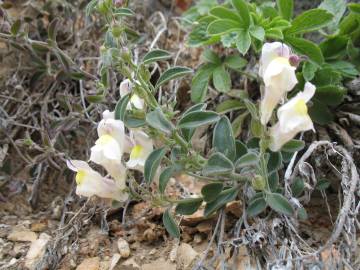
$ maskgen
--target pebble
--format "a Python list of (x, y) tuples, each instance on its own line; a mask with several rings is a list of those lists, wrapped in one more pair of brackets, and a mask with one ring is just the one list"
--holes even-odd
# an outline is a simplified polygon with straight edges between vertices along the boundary
[(130, 255), (130, 248), (128, 243), (125, 239), (121, 238), (119, 238), (117, 244), (119, 252), (122, 258), (128, 258)]
[(159, 259), (151, 263), (142, 265), (141, 270), (176, 270), (176, 265), (169, 262), (162, 258)]
[(100, 266), (100, 261), (99, 257), (95, 257), (91, 258), (87, 258), (83, 260), (81, 264), (77, 266), (76, 270), (99, 270)]
[(136, 262), (134, 259), (135, 258), (131, 258), (122, 263), (123, 266), (129, 266), (136, 269), (140, 269), (140, 267)]
[(36, 266), (45, 254), (47, 244), (51, 238), (48, 234), (45, 233), (41, 233), (38, 239), (33, 242), (32, 243), (27, 253), (25, 262), (25, 266), (31, 270), (36, 268)]
[(178, 268), (182, 269), (186, 269), (191, 266), (191, 265), (195, 260), (198, 256), (198, 254), (190, 245), (186, 243), (182, 243), (179, 247), (177, 251), (177, 262)]
[(37, 235), (36, 233), (29, 230), (20, 230), (22, 231), (15, 230), (10, 233), (7, 238), (9, 239), (7, 240), (18, 242), (32, 242), (36, 240), (37, 239)]

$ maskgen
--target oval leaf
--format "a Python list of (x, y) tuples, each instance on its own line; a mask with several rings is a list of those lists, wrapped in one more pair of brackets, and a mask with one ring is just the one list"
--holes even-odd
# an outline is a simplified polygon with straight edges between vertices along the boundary
[(158, 148), (160, 149), (155, 149), (148, 157), (145, 162), (144, 169), (144, 176), (145, 180), (147, 183), (151, 183), (152, 182), (160, 163), (166, 152), (166, 149), (164, 148)]
[(247, 208), (246, 212), (249, 217), (252, 217), (256, 216), (261, 213), (265, 210), (267, 205), (265, 199), (261, 197), (254, 200), (252, 200)]
[(221, 118), (215, 126), (213, 133), (213, 140), (212, 142), (213, 146), (216, 150), (217, 151), (222, 153), (231, 160), (234, 160), (236, 155), (235, 139), (233, 133), (232, 127), (230, 122), (228, 118), (226, 116), (222, 116)]
[(232, 172), (234, 168), (233, 163), (226, 156), (221, 153), (213, 153), (215, 154), (211, 155), (207, 163), (204, 167), (203, 170), (203, 174), (206, 175), (218, 175), (227, 174)]
[(300, 140), (292, 139), (284, 145), (281, 149), (281, 151), (293, 153), (299, 151), (303, 149), (305, 145), (305, 142)]
[(150, 126), (163, 132), (167, 134), (171, 134), (171, 133), (175, 128), (171, 122), (167, 119), (160, 108), (156, 108), (155, 110), (151, 112), (146, 115), (146, 121)]
[(272, 209), (281, 214), (284, 214), (290, 216), (294, 213), (294, 211), (292, 207), (288, 201), (283, 195), (276, 193), (268, 193), (266, 196), (266, 201), (267, 203)]
[(239, 169), (244, 167), (256, 165), (257, 164), (259, 159), (257, 155), (255, 153), (251, 153), (251, 152), (242, 156), (236, 161), (235, 165), (236, 169)]
[(125, 117), (125, 116), (127, 105), (130, 99), (130, 93), (129, 93), (125, 95), (117, 102), (115, 109), (115, 119), (118, 120), (124, 121)]
[(203, 200), (201, 199), (203, 198), (188, 198), (190, 199), (185, 199), (179, 202), (178, 203), (175, 210), (177, 214), (186, 215), (191, 215), (196, 212), (201, 205)]
[(215, 122), (219, 121), (220, 118), (218, 114), (214, 112), (208, 111), (203, 111), (199, 112), (193, 112), (186, 115), (181, 118), (178, 124), (178, 127), (183, 128), (196, 128), (203, 125), (211, 124)]
[(164, 213), (163, 216), (163, 222), (164, 226), (167, 231), (171, 236), (176, 238), (180, 238), (180, 232), (179, 228), (171, 214), (170, 213), (168, 208)]
[(204, 212), (204, 216), (207, 217), (208, 217), (216, 211), (225, 205), (226, 205), (226, 203), (230, 202), (236, 199), (236, 197), (239, 191), (237, 187), (232, 187), (234, 188), (231, 188), (221, 192), (217, 198), (213, 201), (209, 203), (207, 203)]
[(175, 170), (175, 168), (173, 167), (168, 167), (164, 169), (160, 175), (159, 180), (159, 189), (160, 193), (164, 194), (167, 185), (169, 181)]
[(210, 202), (216, 199), (218, 195), (222, 192), (223, 188), (223, 183), (217, 182), (219, 183), (211, 183), (206, 185), (201, 189), (201, 193), (205, 202)]
[(162, 74), (161, 75), (155, 87), (156, 88), (157, 88), (169, 81), (174, 79), (177, 78), (182, 77), (189, 74), (193, 72), (192, 69), (185, 67), (181, 67), (175, 66), (177, 67), (173, 67), (167, 70)]
[(143, 59), (143, 63), (146, 65), (157, 61), (164, 60), (171, 58), (172, 54), (164, 50), (157, 49), (149, 52), (145, 55)]

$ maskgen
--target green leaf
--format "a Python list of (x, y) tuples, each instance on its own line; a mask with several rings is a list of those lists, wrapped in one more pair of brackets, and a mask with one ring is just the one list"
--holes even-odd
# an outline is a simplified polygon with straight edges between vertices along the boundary
[(196, 212), (201, 205), (203, 200), (201, 199), (203, 198), (188, 198), (190, 199), (185, 199), (179, 202), (178, 203), (175, 210), (176, 213), (182, 215), (191, 215)]
[(236, 155), (235, 141), (230, 121), (229, 120), (226, 116), (222, 116), (221, 118), (215, 126), (213, 133), (213, 139), (212, 144), (216, 151), (223, 153), (223, 154), (231, 160), (234, 160)]
[(327, 58), (335, 58), (339, 56), (344, 53), (344, 51), (346, 48), (349, 38), (345, 36), (337, 36), (335, 37), (329, 38), (322, 42), (319, 45), (324, 57)]
[(244, 55), (249, 50), (251, 43), (251, 38), (249, 32), (246, 30), (240, 29), (237, 33), (236, 42), (236, 46), (240, 53)]
[(187, 43), (190, 47), (196, 47), (214, 44), (220, 41), (220, 36), (218, 35), (210, 36), (207, 31), (208, 27), (209, 24), (215, 20), (216, 20), (216, 18), (212, 16), (204, 16), (206, 17), (201, 18), (194, 26), (189, 36)]
[(306, 81), (311, 81), (313, 79), (318, 68), (316, 65), (309, 61), (306, 61), (303, 66), (302, 70), (303, 76)]
[(20, 19), (19, 19), (15, 21), (12, 25), (10, 29), (10, 33), (14, 36), (15, 36), (19, 33), (22, 23)]
[(231, 160), (229, 160), (226, 156), (221, 153), (216, 153), (212, 154), (207, 162), (203, 168), (203, 174), (206, 175), (221, 175), (230, 173), (234, 170), (234, 166)]
[(216, 199), (218, 195), (222, 192), (224, 186), (223, 183), (217, 182), (219, 183), (211, 183), (206, 185), (201, 189), (201, 193), (205, 202), (210, 202)]
[(269, 186), (271, 191), (276, 191), (278, 189), (279, 181), (279, 175), (277, 171), (272, 172), (269, 176), (268, 174), (268, 180)]
[(292, 18), (294, 6), (293, 0), (276, 0), (277, 4), (281, 17), (287, 20), (289, 20)]
[(213, 201), (209, 203), (207, 203), (204, 212), (204, 216), (207, 217), (208, 217), (216, 211), (218, 210), (229, 202), (230, 202), (236, 199), (237, 193), (238, 195), (239, 190), (237, 187), (233, 187), (233, 188), (228, 189), (221, 192), (217, 198)]
[(189, 74), (193, 72), (192, 69), (185, 67), (176, 66), (167, 70), (162, 74), (158, 80), (156, 85), (155, 88), (157, 88), (169, 81), (174, 79), (177, 78), (182, 77)]
[(263, 126), (260, 121), (259, 119), (252, 118), (250, 123), (250, 127), (251, 133), (254, 137), (256, 137), (260, 138), (262, 136), (263, 132)]
[(91, 0), (87, 5), (85, 11), (86, 17), (89, 17), (92, 12), (97, 5), (98, 4), (98, 0)]
[(150, 126), (167, 134), (170, 135), (175, 128), (171, 122), (167, 119), (160, 108), (156, 108), (155, 110), (151, 112), (146, 114), (146, 121)]
[(201, 67), (196, 73), (192, 80), (191, 89), (191, 100), (194, 102), (201, 102), (205, 100), (208, 89), (208, 87), (209, 81), (215, 67), (213, 64), (206, 64)]
[(283, 40), (284, 36), (283, 37), (283, 32), (279, 29), (275, 28), (265, 29), (265, 34), (266, 38), (278, 40)]
[(327, 105), (336, 106), (340, 104), (343, 100), (346, 93), (346, 89), (342, 87), (332, 85), (329, 85), (325, 86), (317, 87), (314, 97), (318, 100)]
[(270, 156), (268, 161), (267, 163), (267, 167), (268, 173), (271, 173), (280, 169), (282, 165), (282, 157), (280, 152), (270, 152)]
[(100, 103), (104, 101), (105, 97), (103, 94), (98, 94), (100, 95), (90, 95), (86, 97), (86, 100), (91, 103)]
[(291, 185), (292, 195), (295, 197), (299, 197), (303, 192), (305, 187), (304, 182), (301, 178), (297, 177), (297, 179), (296, 177)]
[(257, 165), (257, 164), (259, 160), (258, 156), (254, 153), (250, 152), (242, 156), (236, 161), (235, 165), (236, 169), (239, 169), (244, 167)]
[(149, 184), (152, 182), (158, 168), (160, 164), (162, 159), (164, 156), (166, 152), (166, 148), (162, 147), (164, 148), (155, 149), (148, 157), (145, 162), (144, 169), (144, 175), (145, 181)]
[(249, 114), (246, 110), (245, 112), (239, 115), (233, 120), (232, 125), (234, 136), (234, 137), (238, 137), (241, 134), (242, 130), (243, 124), (246, 118), (247, 118)]
[(313, 98), (312, 101), (313, 105), (310, 107), (309, 108), (309, 114), (312, 120), (319, 124), (324, 125), (328, 124), (332, 122), (334, 118), (332, 113), (327, 106), (322, 103), (319, 101)]
[(227, 113), (231, 111), (242, 109), (246, 108), (245, 107), (244, 103), (240, 100), (234, 99), (228, 99), (219, 104), (216, 108), (216, 112), (223, 114)]
[(310, 60), (311, 60), (316, 63), (316, 64), (321, 65), (323, 64), (324, 60), (322, 53), (318, 45), (308, 40), (301, 38), (290, 37), (286, 37), (286, 42), (290, 44), (297, 53), (308, 56)]
[(283, 146), (281, 149), (281, 151), (293, 153), (302, 150), (305, 146), (305, 142), (301, 140), (292, 139), (284, 145)]
[(241, 28), (241, 24), (238, 22), (232, 20), (226, 19), (219, 19), (210, 23), (207, 29), (207, 33), (210, 35), (220, 35), (231, 32), (239, 30)]
[(349, 10), (359, 15), (360, 15), (360, 4), (358, 3), (349, 3), (348, 6)]
[[(207, 104), (203, 103), (199, 103), (199, 104), (194, 105), (184, 112), (183, 116), (189, 113), (193, 112), (202, 111), (206, 109)], [(195, 131), (195, 128), (191, 128), (193, 129), (181, 129), (181, 132), (183, 136), (186, 140), (186, 141), (190, 141)]]
[(180, 238), (180, 232), (179, 228), (169, 211), (169, 209), (168, 209), (164, 212), (163, 217), (163, 223), (165, 228), (170, 235), (175, 238)]
[(358, 15), (354, 13), (350, 12), (352, 13), (348, 14), (344, 19), (343, 18), (339, 26), (340, 31), (339, 32), (340, 35), (348, 35), (354, 33), (358, 28), (360, 23), (358, 20)]
[(298, 16), (292, 21), (292, 25), (290, 28), (286, 29), (286, 35), (291, 35), (309, 32), (314, 31), (320, 29), (330, 23), (333, 17), (333, 15), (327, 11), (322, 9), (312, 9), (304, 12)]
[(213, 74), (213, 83), (215, 88), (220, 92), (226, 92), (230, 91), (231, 87), (231, 80), (229, 72), (227, 71), (226, 70), (223, 65), (221, 65), (214, 69)]
[(336, 31), (339, 23), (346, 10), (346, 0), (323, 0), (321, 4), (320, 3), (319, 8), (327, 10), (329, 12), (334, 15), (332, 22), (329, 26), (332, 32)]
[(264, 28), (260, 27), (262, 26), (258, 26), (252, 25), (254, 26), (250, 26), (249, 31), (251, 35), (252, 36), (257, 39), (261, 41), (263, 41), (265, 37), (265, 32)]
[(136, 117), (132, 115), (128, 115), (130, 114), (128, 113), (125, 114), (124, 122), (126, 126), (126, 127), (131, 128), (138, 128), (144, 126), (146, 124), (145, 119)]
[(335, 70), (328, 66), (329, 67), (319, 69), (316, 73), (314, 78), (312, 81), (317, 87), (329, 85), (336, 85), (341, 84), (342, 78), (342, 77), (339, 72), (335, 71)]
[(127, 105), (130, 99), (130, 97), (131, 93), (127, 93), (129, 94), (124, 95), (117, 103), (115, 107), (115, 119), (118, 120), (124, 121), (126, 112)]
[(181, 128), (196, 128), (200, 126), (205, 125), (212, 124), (218, 121), (219, 121), (220, 118), (218, 114), (214, 112), (210, 111), (202, 111), (200, 112), (193, 112), (186, 115), (182, 117), (178, 123), (178, 127)]
[(220, 19), (228, 19), (237, 22), (241, 21), (241, 17), (236, 13), (229, 9), (222, 6), (217, 6), (213, 8), (208, 12), (212, 15)]
[(246, 210), (246, 212), (249, 217), (253, 217), (258, 215), (263, 212), (266, 208), (267, 206), (266, 202), (264, 198), (261, 197), (251, 201), (249, 205)]
[(359, 72), (353, 64), (349, 62), (345, 61), (332, 61), (334, 62), (330, 62), (329, 64), (334, 70), (339, 72), (342, 75), (349, 78), (354, 78), (359, 75)]
[(240, 70), (244, 68), (247, 64), (247, 61), (243, 58), (238, 55), (229, 55), (231, 56), (227, 56), (224, 61), (225, 66), (234, 70)]
[(267, 193), (266, 196), (266, 201), (267, 203), (272, 209), (281, 214), (284, 214), (289, 216), (293, 215), (294, 211), (292, 207), (288, 201), (283, 195), (276, 193)]
[(164, 60), (168, 59), (172, 57), (171, 53), (168, 52), (164, 50), (157, 49), (149, 52), (145, 55), (142, 62), (146, 65), (157, 61)]
[(48, 28), (48, 38), (51, 40), (56, 42), (56, 38), (57, 32), (58, 24), (60, 20), (58, 17), (54, 19), (53, 19), (49, 25)]
[(135, 15), (134, 11), (130, 10), (132, 9), (126, 8), (117, 8), (114, 13), (115, 16), (133, 16)]
[(297, 214), (299, 219), (302, 220), (306, 220), (308, 219), (308, 215), (306, 209), (304, 207), (300, 207), (302, 208), (299, 208)]
[(244, 143), (239, 140), (236, 140), (236, 158), (237, 160), (241, 157), (248, 153), (248, 151), (247, 147)]
[(217, 65), (221, 64), (221, 60), (219, 56), (214, 52), (210, 49), (205, 49), (201, 57), (204, 61), (212, 63)]
[(330, 182), (328, 180), (324, 179), (320, 179), (317, 183), (315, 189), (316, 187), (316, 189), (321, 191), (326, 189), (330, 187)]
[(232, 0), (231, 2), (234, 7), (237, 11), (241, 17), (244, 24), (245, 29), (247, 29), (250, 25), (251, 20), (250, 15), (250, 14), (246, 1), (242, 0)]
[(159, 189), (160, 193), (164, 194), (167, 185), (173, 174), (175, 170), (175, 167), (171, 166), (165, 168), (160, 175), (159, 180)]

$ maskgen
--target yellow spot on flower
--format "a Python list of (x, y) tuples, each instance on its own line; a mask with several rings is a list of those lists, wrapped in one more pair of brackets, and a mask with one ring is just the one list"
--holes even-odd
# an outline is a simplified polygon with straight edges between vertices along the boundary
[(287, 58), (283, 57), (278, 57), (273, 60), (274, 61), (278, 64), (281, 64), (290, 65), (289, 60)]
[(86, 176), (86, 171), (82, 170), (79, 170), (76, 175), (75, 179), (77, 184), (80, 185), (81, 185), (84, 180)]
[(141, 157), (143, 151), (143, 147), (140, 145), (135, 145), (132, 149), (130, 155), (130, 159), (136, 159), (140, 157)]
[(308, 109), (306, 105), (306, 103), (303, 99), (299, 99), (295, 104), (295, 110), (298, 114), (303, 115), (307, 115), (308, 113)]
[(105, 135), (100, 136), (98, 140), (97, 139), (96, 144), (98, 144), (102, 146), (103, 146), (109, 143), (113, 140), (115, 139), (111, 136), (107, 134), (103, 134)]

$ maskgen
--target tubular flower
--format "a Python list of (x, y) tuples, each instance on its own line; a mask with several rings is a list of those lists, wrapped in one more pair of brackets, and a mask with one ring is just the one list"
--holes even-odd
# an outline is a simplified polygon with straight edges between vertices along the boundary
[(103, 118), (100, 122), (98, 126), (97, 131), (99, 137), (95, 144), (91, 149), (90, 161), (91, 161), (104, 167), (108, 172), (116, 181), (119, 187), (125, 188), (126, 170), (121, 161), (123, 153), (126, 149), (127, 139), (125, 134), (125, 130), (123, 122), (119, 120), (114, 120), (114, 113), (107, 110), (103, 112)]
[[(132, 95), (129, 102), (127, 106), (127, 109), (131, 109), (133, 107), (137, 109), (142, 110), (144, 109), (144, 100), (140, 98), (137, 94), (132, 94)], [(120, 96), (122, 97), (126, 95), (127, 94), (131, 93), (132, 89), (132, 87), (131, 83), (129, 79), (127, 79), (120, 83)]]
[(76, 194), (80, 196), (90, 197), (94, 195), (103, 198), (113, 199), (119, 201), (124, 201), (128, 198), (128, 194), (118, 187), (116, 183), (111, 179), (102, 176), (97, 172), (92, 169), (86, 162), (78, 160), (68, 160), (67, 163), (68, 168), (77, 173), (75, 178), (77, 185), (76, 190)]
[(133, 143), (133, 146), (130, 153), (130, 157), (128, 162), (126, 164), (128, 168), (135, 169), (140, 171), (143, 172), (146, 159), (153, 150), (153, 143), (150, 137), (145, 133), (143, 131), (135, 130), (136, 131), (132, 131), (131, 135)]
[(259, 75), (264, 79), (265, 88), (262, 100), (260, 105), (261, 123), (265, 126), (270, 119), (273, 111), (277, 104), (283, 100), (287, 92), (291, 90), (296, 84), (298, 82), (295, 73), (296, 68), (290, 64), (290, 60), (295, 55), (291, 55), (290, 48), (284, 44), (277, 42), (265, 43), (263, 47), (260, 62)]
[(309, 82), (307, 82), (304, 87), (304, 91), (299, 93), (285, 104), (278, 109), (277, 114), (279, 120), (277, 124), (270, 128), (271, 143), (269, 147), (271, 151), (276, 151), (280, 150), (282, 146), (296, 136), (300, 132), (310, 130), (314, 130), (313, 123), (308, 113), (308, 109), (306, 104), (313, 96), (315, 92), (315, 86)]

